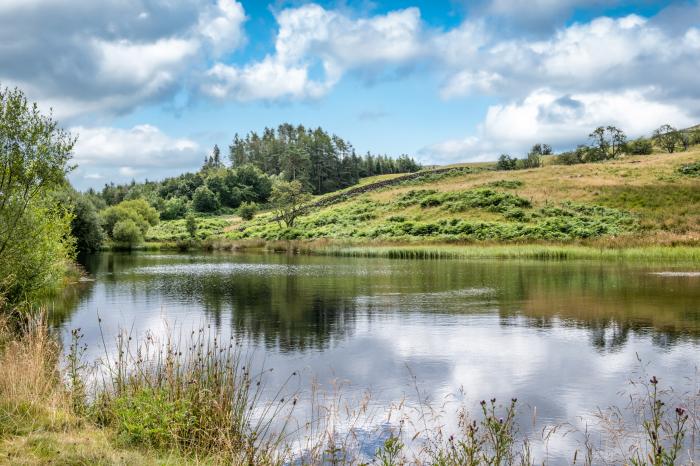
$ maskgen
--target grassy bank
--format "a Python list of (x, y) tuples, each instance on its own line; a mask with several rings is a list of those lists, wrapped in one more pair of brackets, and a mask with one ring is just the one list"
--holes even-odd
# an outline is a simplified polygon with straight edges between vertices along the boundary
[[(434, 407), (419, 403), (418, 424), (412, 424), (400, 401), (385, 417), (371, 413), (367, 397), (350, 406), (338, 393), (324, 398), (314, 395), (311, 411), (296, 417), (297, 401), (304, 395), (292, 387), (298, 375), (294, 372), (282, 387), (272, 387), (269, 401), (262, 394), (267, 370), (250, 366), (250, 361), (235, 341), (220, 341), (206, 329), (194, 330), (190, 337), (159, 341), (150, 335), (138, 343), (125, 333), (116, 340), (116, 353), (103, 357), (97, 378), (83, 361), (79, 330), (73, 332), (73, 345), (64, 354), (43, 320), (29, 320), (13, 331), (3, 322), (0, 334), (0, 462), (11, 464), (210, 464), (280, 465), (285, 464), (478, 465), (547, 464), (533, 455), (533, 445), (547, 443), (564, 426), (545, 426), (540, 437), (530, 438), (520, 434), (515, 415), (523, 407), (515, 398), (504, 403), (495, 400), (483, 401), (474, 413), (463, 407)], [(697, 459), (697, 390), (682, 398), (675, 397), (653, 377), (644, 376), (626, 409), (596, 411), (596, 432), (605, 438), (594, 442), (588, 432), (567, 428), (566, 436), (580, 435), (580, 444), (569, 453), (569, 458), (577, 464), (689, 464)], [(458, 425), (444, 426), (443, 409), (458, 409)], [(623, 410), (631, 414), (633, 424), (621, 424)], [(352, 434), (353, 428), (370, 435), (362, 440)], [(375, 446), (368, 455), (365, 441)]]
[[(351, 196), (333, 196), (338, 200), (326, 205), (328, 195), (319, 197), (312, 202), (313, 207), (295, 221), (294, 228), (287, 228), (275, 221), (271, 212), (262, 212), (248, 222), (236, 216), (198, 218), (196, 238), (205, 245), (231, 245), (260, 240), (269, 242), (282, 240), (350, 242), (370, 249), (379, 244), (418, 244), (432, 248), (434, 244), (471, 244), (459, 252), (451, 248), (437, 254), (441, 257), (481, 255), (475, 246), (484, 244), (487, 255), (508, 256), (537, 256), (542, 251), (562, 250), (561, 257), (626, 256), (674, 257), (685, 252), (698, 257), (692, 249), (682, 250), (678, 246), (694, 247), (700, 245), (700, 177), (682, 168), (700, 164), (700, 148), (688, 152), (626, 157), (618, 160), (570, 166), (550, 165), (534, 169), (511, 171), (496, 171), (486, 165), (467, 170), (461, 166), (452, 171), (415, 178), (396, 184), (382, 185), (382, 180), (365, 182), (365, 186), (378, 186)], [(183, 220), (163, 221), (148, 231), (148, 242), (174, 244), (189, 237)], [(595, 255), (581, 247), (608, 250)], [(505, 245), (505, 252), (496, 252), (492, 244)], [(373, 254), (390, 254), (379, 247)], [(541, 250), (541, 244), (552, 246)]]

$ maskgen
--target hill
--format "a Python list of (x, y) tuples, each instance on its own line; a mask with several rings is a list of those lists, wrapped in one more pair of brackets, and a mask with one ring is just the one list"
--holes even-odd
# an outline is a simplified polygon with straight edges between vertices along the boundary
[[(275, 222), (273, 212), (264, 212), (245, 222), (237, 216), (199, 218), (199, 236), (203, 239), (245, 240), (250, 239), (279, 240), (327, 238), (357, 242), (480, 242), (541, 243), (545, 242), (620, 245), (698, 245), (700, 238), (700, 177), (687, 170), (683, 173), (681, 167), (700, 163), (700, 146), (682, 153), (624, 157), (618, 160), (569, 166), (551, 165), (533, 169), (510, 171), (496, 171), (494, 164), (466, 164), (423, 171), (407, 175), (391, 175), (364, 179), (360, 185), (338, 192), (316, 197), (291, 229)], [(149, 231), (149, 241), (171, 241), (187, 237), (183, 220), (163, 222)]]

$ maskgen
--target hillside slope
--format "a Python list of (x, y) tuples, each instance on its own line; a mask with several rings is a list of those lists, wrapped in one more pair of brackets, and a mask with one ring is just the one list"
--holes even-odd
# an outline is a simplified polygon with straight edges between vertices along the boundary
[[(298, 219), (293, 228), (281, 228), (270, 213), (263, 213), (247, 223), (235, 218), (219, 220), (220, 228), (211, 230), (207, 236), (233, 239), (260, 238), (267, 240), (321, 238), (404, 241), (579, 242), (613, 241), (634, 244), (700, 244), (700, 177), (681, 173), (679, 167), (700, 162), (700, 146), (688, 152), (629, 157), (613, 161), (569, 166), (551, 165), (535, 169), (502, 172), (486, 164), (462, 165), (451, 170), (441, 170), (398, 179), (366, 180), (361, 187), (318, 198), (306, 214)], [(184, 236), (184, 231), (166, 223), (152, 232), (152, 239), (168, 240)]]

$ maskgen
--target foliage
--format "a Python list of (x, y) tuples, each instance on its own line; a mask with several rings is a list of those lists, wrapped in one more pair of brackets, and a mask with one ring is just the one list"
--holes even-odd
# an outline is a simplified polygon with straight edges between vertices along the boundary
[(249, 220), (253, 219), (258, 209), (256, 204), (252, 202), (244, 202), (239, 208), (238, 212), (243, 220)]
[[(147, 241), (171, 241), (186, 240), (191, 237), (187, 227), (187, 218), (169, 221), (165, 221), (154, 227), (150, 228), (145, 237)], [(195, 232), (197, 238), (209, 238), (219, 236), (223, 233), (225, 228), (229, 226), (229, 219), (218, 217), (200, 217), (193, 215), (196, 227)]]
[(421, 167), (405, 154), (395, 159), (384, 156), (367, 154), (364, 158), (357, 156), (351, 144), (335, 135), (331, 135), (320, 128), (312, 129), (284, 123), (276, 129), (265, 128), (262, 135), (252, 132), (242, 139), (237, 133), (229, 147), (229, 156), (234, 168), (250, 163), (269, 175), (279, 176), (286, 181), (298, 180), (309, 190), (316, 194), (326, 193), (354, 185), (363, 177), (385, 174), (417, 171)]
[(496, 166), (497, 170), (508, 171), (517, 169), (517, 159), (507, 154), (503, 154), (499, 156)]
[(302, 184), (297, 180), (289, 182), (283, 181), (277, 181), (273, 186), (270, 202), (274, 207), (278, 222), (282, 219), (285, 223), (288, 228), (293, 227), (295, 219), (303, 212), (303, 206), (311, 200), (311, 195), (304, 191)]
[(132, 182), (126, 185), (105, 185), (100, 194), (89, 190), (88, 194), (103, 200), (109, 207), (131, 199), (143, 199), (160, 211), (160, 218), (164, 220), (172, 220), (184, 217), (194, 199), (197, 189), (205, 187), (216, 196), (215, 202), (206, 191), (206, 202), (200, 207), (210, 209), (215, 206), (214, 210), (202, 210), (210, 213), (221, 208), (237, 208), (242, 201), (265, 203), (270, 195), (272, 183), (271, 178), (252, 165), (244, 165), (234, 168), (228, 168), (211, 156), (211, 164), (208, 159), (201, 171), (197, 173), (187, 173), (158, 182), (147, 181), (143, 183)]
[(490, 187), (499, 188), (511, 189), (515, 189), (523, 186), (525, 184), (520, 180), (497, 180), (486, 184)]
[(173, 197), (164, 201), (163, 206), (160, 212), (160, 220), (173, 220), (185, 216), (188, 210), (188, 202), (187, 198), (183, 197)]
[(123, 201), (117, 205), (109, 207), (100, 213), (101, 221), (105, 232), (110, 238), (114, 238), (114, 230), (117, 223), (129, 220), (140, 230), (140, 235), (143, 237), (151, 226), (157, 225), (159, 221), (159, 213), (143, 199), (133, 200)]
[(199, 212), (213, 212), (219, 209), (221, 204), (218, 196), (207, 186), (200, 186), (194, 192), (192, 200), (192, 205), (195, 210)]
[(652, 154), (653, 150), (653, 144), (651, 140), (646, 138), (640, 137), (628, 143), (625, 150), (627, 154), (634, 155), (647, 155)]
[(71, 234), (75, 238), (77, 251), (81, 253), (91, 253), (99, 250), (104, 239), (104, 235), (97, 210), (91, 201), (84, 195), (74, 192), (71, 196), (73, 218), (71, 222)]
[(125, 246), (132, 247), (143, 242), (143, 235), (144, 233), (132, 219), (127, 218), (122, 220), (117, 221), (113, 228), (112, 237), (113, 240)]
[(616, 158), (622, 151), (626, 142), (626, 136), (622, 130), (614, 126), (609, 125), (597, 127), (589, 136), (593, 143), (592, 148), (596, 157), (595, 161)]
[(124, 443), (148, 448), (161, 449), (170, 447), (175, 439), (181, 437), (182, 431), (190, 431), (195, 420), (191, 413), (191, 406), (188, 399), (171, 399), (163, 389), (156, 390), (145, 387), (137, 389), (134, 393), (128, 395), (124, 394), (115, 398), (112, 402), (111, 411), (119, 438)]
[(21, 215), (14, 220), (14, 236), (2, 254), (0, 262), (0, 297), (10, 303), (18, 303), (55, 286), (65, 274), (67, 264), (74, 254), (74, 239), (70, 236), (72, 215), (68, 209), (58, 205), (50, 197), (31, 201)]
[(36, 104), (29, 104), (21, 90), (0, 89), (0, 200), (0, 295), (11, 301), (50, 285), (55, 282), (64, 263), (71, 255), (72, 243), (68, 236), (70, 232), (70, 214), (58, 204), (58, 199), (51, 193), (63, 185), (66, 175), (71, 169), (69, 163), (75, 140), (70, 134), (59, 128), (58, 123), (50, 117), (40, 113)]
[(563, 152), (556, 157), (556, 162), (563, 165), (570, 165), (581, 164), (586, 162), (588, 158), (589, 148), (583, 145), (579, 145), (574, 151)]
[(665, 124), (654, 131), (653, 136), (658, 145), (669, 153), (673, 153), (676, 149), (677, 145), (681, 142), (680, 134), (677, 129), (668, 124)]
[(539, 168), (542, 164), (541, 160), (541, 156), (538, 152), (531, 151), (527, 156), (527, 157), (521, 160), (520, 163), (523, 169)]
[(101, 225), (101, 220), (94, 202), (99, 202), (99, 198), (95, 198), (89, 194), (77, 192), (71, 186), (66, 186), (60, 191), (52, 193), (58, 203), (71, 211), (72, 216), (70, 233), (75, 241), (76, 251), (80, 253), (89, 253), (97, 251), (101, 248), (105, 235)]
[(694, 162), (696, 163), (687, 164), (682, 166), (678, 168), (678, 172), (683, 175), (690, 176), (700, 176), (700, 162)]
[(191, 239), (196, 237), (197, 229), (197, 225), (195, 217), (193, 213), (189, 211), (185, 219), (185, 225), (187, 232)]

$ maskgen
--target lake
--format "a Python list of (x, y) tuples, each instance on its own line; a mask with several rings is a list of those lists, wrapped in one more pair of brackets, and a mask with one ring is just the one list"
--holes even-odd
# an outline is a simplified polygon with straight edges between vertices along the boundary
[[(372, 395), (372, 405), (380, 410), (405, 398), (407, 406), (416, 402), (417, 394), (439, 405), (453, 396), (473, 410), (481, 399), (520, 400), (521, 433), (535, 435), (543, 425), (569, 422), (580, 427), (597, 407), (624, 406), (627, 400), (622, 393), (630, 380), (652, 374), (678, 390), (697, 385), (697, 368), (700, 363), (700, 275), (697, 266), (669, 266), (623, 263), (468, 260), (421, 261), (266, 254), (210, 253), (105, 253), (85, 259), (85, 268), (93, 280), (74, 287), (52, 303), (51, 321), (68, 337), (71, 329), (80, 327), (88, 348), (86, 358), (96, 358), (104, 353), (103, 340), (109, 352), (120, 327), (135, 336), (183, 332), (202, 326), (223, 337), (231, 335), (243, 343), (261, 366), (275, 368), (266, 381), (268, 388), (284, 382), (293, 371), (300, 375), (297, 389), (302, 400), (313, 382), (324, 391), (340, 385), (350, 399), (368, 390)], [(538, 448), (554, 462), (566, 463), (573, 439), (563, 437)]]

